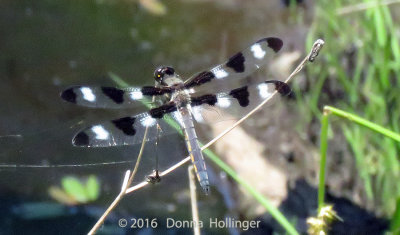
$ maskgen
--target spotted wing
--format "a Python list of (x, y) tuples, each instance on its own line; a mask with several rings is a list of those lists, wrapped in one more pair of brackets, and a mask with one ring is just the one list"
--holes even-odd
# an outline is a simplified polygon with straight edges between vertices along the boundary
[(120, 88), (111, 87), (93, 86), (73, 86), (63, 91), (61, 94), (62, 99), (68, 102), (83, 106), (97, 108), (125, 108), (132, 107), (138, 104), (138, 101), (146, 102), (146, 98), (150, 98), (155, 95), (162, 95), (167, 94), (172, 92), (171, 88), (166, 87), (158, 88), (160, 87), (147, 86), (140, 88), (136, 87)]
[(289, 85), (284, 82), (275, 80), (269, 80), (258, 84), (239, 87), (230, 91), (216, 94), (207, 94), (200, 96), (191, 98), (192, 102), (191, 103), (193, 115), (198, 122), (209, 122), (222, 121), (225, 119), (219, 111), (220, 109), (225, 110), (232, 114), (245, 114), (265, 100), (271, 98), (276, 92), (282, 96), (286, 96), (291, 93), (291, 89)]
[(213, 68), (207, 71), (204, 71), (188, 79), (185, 83), (185, 88), (192, 88), (207, 83), (214, 81), (229, 79), (241, 79), (246, 77), (254, 72), (262, 66), (268, 63), (273, 56), (280, 50), (283, 44), (282, 40), (278, 38), (270, 37), (259, 40), (241, 52), (239, 52), (231, 57), (230, 57), (228, 61)]
[[(159, 137), (173, 133), (177, 133), (178, 130), (168, 124), (166, 119), (169, 118), (169, 115), (163, 115), (159, 118), (153, 118), (151, 114), (146, 112), (134, 116), (130, 116), (117, 119), (85, 128), (75, 135), (72, 141), (73, 145), (83, 147), (106, 147), (124, 145), (132, 145), (140, 143), (144, 140), (149, 141), (155, 140)], [(146, 128), (148, 128), (146, 138), (144, 138)], [(168, 114), (168, 112), (164, 113)]]

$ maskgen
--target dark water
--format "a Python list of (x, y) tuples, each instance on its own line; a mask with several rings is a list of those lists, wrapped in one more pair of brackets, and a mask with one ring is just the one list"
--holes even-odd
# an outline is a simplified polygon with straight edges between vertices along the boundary
[[(132, 168), (131, 164), (115, 164), (102, 166), (52, 167), (31, 167), (50, 165), (76, 165), (133, 160), (137, 154), (138, 147), (129, 147), (98, 149), (84, 149), (71, 147), (71, 137), (82, 127), (107, 119), (146, 110), (142, 108), (125, 111), (92, 110), (63, 103), (58, 94), (68, 86), (80, 84), (105, 85), (116, 85), (106, 74), (113, 72), (130, 84), (139, 85), (151, 85), (154, 68), (161, 64), (174, 66), (181, 75), (186, 76), (215, 64), (261, 37), (270, 36), (287, 36), (286, 32), (280, 29), (286, 8), (280, 1), (253, 1), (249, 4), (242, 1), (168, 1), (164, 3), (166, 11), (165, 15), (154, 15), (137, 1), (22, 1), (1, 1), (0, 6), (0, 113), (0, 164), (0, 189), (3, 217), (0, 232), (41, 234), (45, 231), (52, 233), (81, 234), (86, 232), (118, 193), (125, 170)], [(122, 234), (135, 231), (118, 228), (117, 219), (121, 217), (130, 218), (166, 218), (191, 219), (190, 200), (188, 193), (187, 170), (185, 166), (163, 179), (160, 185), (148, 187), (126, 197), (115, 210), (103, 232), (110, 234)], [(67, 175), (84, 176), (95, 174), (101, 182), (101, 193), (99, 199), (89, 205), (69, 207), (58, 204), (48, 195), (48, 187), (59, 186), (62, 178)], [(227, 212), (224, 201), (214, 186), (210, 197), (200, 196), (199, 208), (201, 218), (222, 218)], [(181, 159), (185, 153), (184, 145), (178, 135), (162, 141), (160, 148), (161, 165), (166, 166)], [(149, 146), (136, 182), (141, 181), (154, 165)], [(161, 154), (172, 146), (179, 146), (177, 154)], [(145, 234), (153, 234), (153, 230), (140, 230)], [(213, 232), (229, 233), (225, 228)]]

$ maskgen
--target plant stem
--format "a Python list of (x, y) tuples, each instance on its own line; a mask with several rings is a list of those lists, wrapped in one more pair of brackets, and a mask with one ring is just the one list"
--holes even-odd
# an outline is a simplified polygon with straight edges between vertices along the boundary
[(396, 208), (394, 213), (393, 214), (390, 224), (390, 231), (394, 234), (400, 230), (400, 199), (399, 197), (396, 201)]
[(324, 108), (324, 112), (330, 112), (340, 117), (342, 117), (354, 122), (362, 126), (364, 126), (374, 131), (392, 139), (396, 141), (400, 142), (400, 135), (388, 129), (376, 124), (369, 121), (360, 117), (342, 110), (329, 106), (325, 106)]
[(325, 186), (326, 164), (327, 149), (328, 145), (327, 141), (329, 124), (329, 115), (334, 114), (340, 117), (345, 118), (362, 126), (364, 126), (374, 131), (399, 142), (400, 142), (400, 135), (388, 129), (376, 124), (369, 121), (358, 116), (336, 108), (329, 106), (324, 106), (324, 111), (321, 123), (320, 150), (320, 168), (319, 177), (318, 200), (318, 211), (324, 206)]
[(325, 187), (326, 163), (327, 149), (328, 145), (327, 140), (328, 135), (329, 119), (329, 113), (324, 111), (323, 116), (321, 121), (321, 125), (320, 146), (320, 168), (319, 177), (318, 198), (318, 212), (324, 205)]

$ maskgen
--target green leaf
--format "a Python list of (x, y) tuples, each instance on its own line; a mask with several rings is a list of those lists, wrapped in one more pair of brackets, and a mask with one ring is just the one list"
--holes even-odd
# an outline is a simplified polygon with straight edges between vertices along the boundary
[(391, 46), (392, 52), (396, 62), (394, 63), (398, 65), (397, 68), (399, 68), (400, 60), (400, 50), (399, 41), (397, 37), (393, 35), (396, 35), (395, 32), (394, 28), (392, 31), (391, 44)]
[(167, 11), (166, 7), (165, 6), (161, 1), (157, 0), (139, 0), (139, 2), (144, 9), (145, 9), (149, 12), (155, 15), (165, 15)]
[(78, 204), (74, 197), (71, 196), (65, 192), (65, 191), (58, 187), (52, 186), (50, 188), (49, 186), (48, 192), (50, 196), (52, 198), (60, 203), (68, 205), (74, 205)]
[(79, 202), (83, 203), (88, 201), (88, 197), (86, 194), (86, 190), (83, 184), (75, 177), (64, 177), (62, 180), (62, 184), (63, 188), (66, 192), (66, 193), (74, 198)]
[(89, 200), (92, 201), (96, 200), (99, 196), (100, 189), (100, 185), (98, 180), (96, 176), (92, 175), (90, 175), (86, 183), (86, 193), (88, 197)]

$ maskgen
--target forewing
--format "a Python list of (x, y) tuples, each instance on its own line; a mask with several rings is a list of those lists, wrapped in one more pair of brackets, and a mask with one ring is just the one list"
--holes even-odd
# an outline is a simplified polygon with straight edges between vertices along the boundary
[(171, 92), (170, 88), (161, 88), (149, 86), (138, 88), (140, 87), (118, 88), (113, 87), (93, 86), (73, 86), (63, 91), (61, 94), (62, 99), (68, 102), (83, 106), (97, 108), (124, 108), (135, 107), (139, 103), (138, 101), (142, 102), (149, 103), (150, 98), (154, 95), (162, 95)]
[[(170, 115), (164, 115), (163, 118), (153, 118), (149, 113), (145, 112), (134, 116), (130, 116), (121, 118), (95, 125), (89, 127), (80, 131), (72, 140), (73, 145), (84, 147), (105, 147), (125, 145), (132, 145), (140, 143), (144, 140), (149, 141), (155, 140), (162, 136), (170, 134), (177, 133), (176, 129), (167, 124), (166, 119)], [(147, 133), (146, 138), (143, 138), (147, 127)]]
[(283, 42), (278, 38), (270, 37), (268, 38), (264, 38), (256, 42), (244, 50), (230, 57), (228, 61), (213, 68), (207, 71), (204, 71), (188, 79), (185, 83), (185, 88), (192, 88), (207, 83), (214, 81), (229, 79), (241, 79), (246, 77), (254, 72), (261, 67), (268, 63), (273, 56), (281, 49)]

